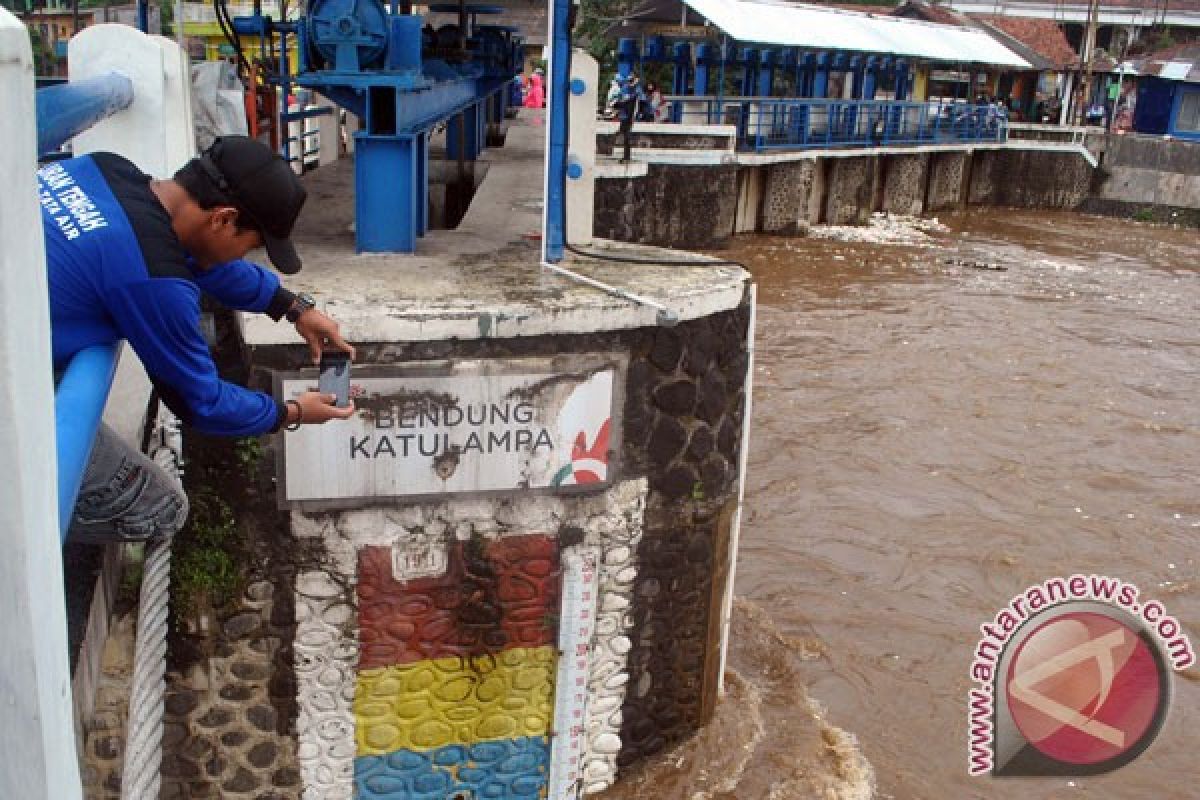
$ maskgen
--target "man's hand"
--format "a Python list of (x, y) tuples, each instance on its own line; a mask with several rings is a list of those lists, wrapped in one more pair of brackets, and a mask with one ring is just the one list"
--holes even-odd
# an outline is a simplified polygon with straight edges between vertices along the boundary
[[(347, 419), (356, 411), (353, 400), (349, 400), (349, 405), (343, 408), (334, 405), (337, 396), (309, 390), (300, 395), (287, 404), (288, 412), (287, 424), (293, 424), (299, 421), (305, 424), (319, 424), (334, 419)], [(299, 405), (301, 416), (297, 418), (296, 407), (292, 402)]]
[(335, 348), (349, 353), (352, 361), (355, 355), (355, 349), (341, 337), (338, 323), (318, 309), (312, 308), (303, 312), (295, 323), (296, 330), (309, 346), (313, 363), (319, 363), (326, 341)]

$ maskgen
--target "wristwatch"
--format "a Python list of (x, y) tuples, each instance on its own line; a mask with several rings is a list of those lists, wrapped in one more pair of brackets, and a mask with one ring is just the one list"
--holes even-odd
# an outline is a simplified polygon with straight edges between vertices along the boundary
[(295, 323), (305, 311), (315, 308), (316, 304), (315, 300), (310, 294), (304, 293), (300, 293), (296, 295), (291, 307), (285, 313), (286, 318), (290, 323)]

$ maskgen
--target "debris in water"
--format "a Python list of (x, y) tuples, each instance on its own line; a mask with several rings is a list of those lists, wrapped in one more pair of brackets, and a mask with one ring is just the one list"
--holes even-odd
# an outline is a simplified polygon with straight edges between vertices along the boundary
[(866, 226), (838, 226), (832, 225), (812, 226), (806, 234), (812, 238), (849, 242), (908, 245), (920, 246), (933, 244), (932, 233), (945, 233), (948, 229), (935, 218), (930, 219), (886, 213), (873, 213)]

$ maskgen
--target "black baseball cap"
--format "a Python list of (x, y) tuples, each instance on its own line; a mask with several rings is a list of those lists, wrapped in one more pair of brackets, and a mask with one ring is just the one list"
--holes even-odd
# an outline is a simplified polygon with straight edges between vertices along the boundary
[(266, 145), (248, 137), (233, 135), (220, 137), (196, 160), (214, 186), (228, 198), (244, 220), (259, 231), (272, 264), (282, 273), (293, 274), (301, 269), (301, 260), (289, 239), (295, 222), (306, 199), (306, 191), (293, 171), (283, 159)]

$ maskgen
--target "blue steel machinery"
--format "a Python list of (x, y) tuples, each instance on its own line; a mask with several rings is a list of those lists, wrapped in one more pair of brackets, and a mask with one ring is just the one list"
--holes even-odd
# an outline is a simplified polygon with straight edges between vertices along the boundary
[(288, 36), (296, 36), (298, 73), (288, 74), (286, 57), (265, 53), (267, 63), (281, 65), (282, 71), (270, 78), (288, 93), (292, 84), (315, 90), (359, 118), (363, 127), (355, 134), (355, 193), (356, 245), (359, 252), (414, 252), (417, 240), (428, 230), (429, 137), (435, 127), (447, 122), (447, 156), (462, 161), (473, 161), (485, 146), (488, 126), (504, 120), (509, 86), (523, 64), (523, 42), (512, 27), (476, 24), (478, 15), (501, 12), (494, 6), (434, 6), (433, 10), (458, 12), (458, 22), (433, 29), (420, 16), (402, 11), (395, 0), (388, 7), (380, 0), (309, 0), (304, 14), (296, 21), (276, 21), (260, 13), (231, 20), (235, 36), (259, 36), (263, 42), (278, 36), (278, 54), (288, 53)]

